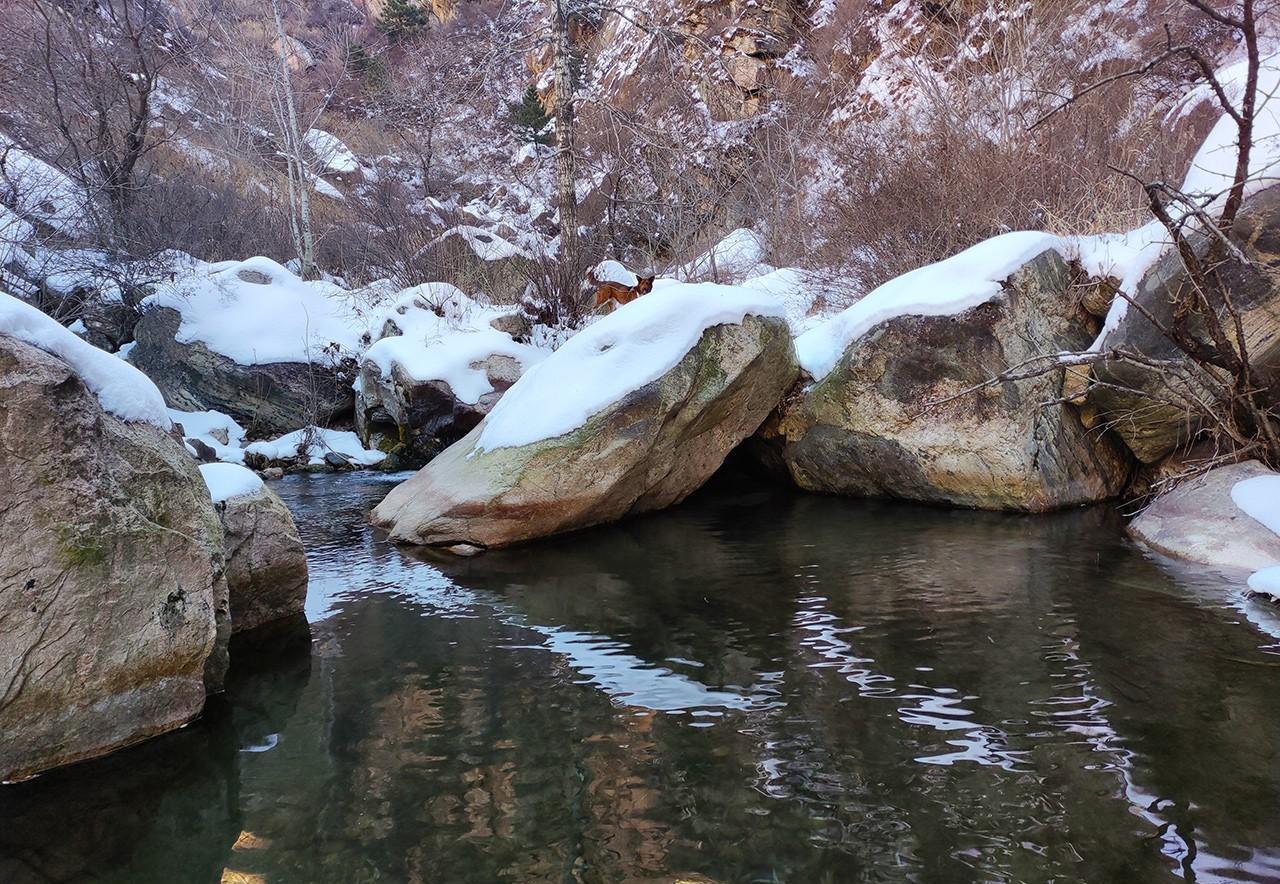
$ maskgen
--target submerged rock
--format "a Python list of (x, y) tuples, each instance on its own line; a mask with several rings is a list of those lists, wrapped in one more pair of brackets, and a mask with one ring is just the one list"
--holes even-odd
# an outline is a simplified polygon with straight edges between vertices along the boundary
[(1249, 461), (1220, 467), (1179, 485), (1172, 491), (1157, 498), (1130, 523), (1128, 530), (1133, 537), (1161, 553), (1216, 568), (1239, 570), (1256, 570), (1280, 565), (1280, 537), (1241, 510), (1232, 498), (1232, 489), (1238, 482), (1259, 476), (1275, 475), (1258, 461)]
[(207, 689), (221, 690), (229, 628), (221, 536), (217, 516), (196, 467), (177, 439), (145, 420), (126, 421), (109, 412), (66, 361), (14, 338), (0, 336), (0, 483), (4, 497), (0, 519), (0, 779), (12, 779), (106, 753), (185, 724), (201, 712)]
[(305, 425), (328, 422), (351, 412), (355, 401), (351, 385), (355, 366), (320, 362), (273, 362), (245, 365), (215, 352), (198, 340), (186, 344), (176, 339), (181, 325), (181, 314), (169, 307), (149, 305), (134, 331), (137, 343), (129, 354), (129, 361), (144, 371), (158, 386), (171, 407), (188, 411), (214, 410), (228, 414), (257, 436), (278, 435)]
[[(496, 547), (603, 523), (676, 504), (704, 483), (736, 445), (751, 434), (794, 381), (798, 371), (787, 327), (783, 319), (754, 315), (748, 308), (731, 321), (704, 325), (671, 369), (597, 409), (593, 405), (581, 426), (549, 438), (536, 438), (486, 450), (481, 439), (498, 411), (385, 498), (373, 512), (373, 521), (389, 530), (394, 541), (445, 547)], [(695, 298), (724, 298), (720, 287), (708, 286), (682, 300), (682, 292), (652, 293), (580, 333), (538, 369), (538, 383), (558, 374), (581, 378), (582, 388), (588, 388), (614, 348), (645, 347), (646, 332), (680, 325), (682, 308), (700, 310), (708, 303)], [(521, 405), (542, 404), (540, 387), (523, 391), (518, 383), (502, 402), (502, 410), (528, 392), (540, 401)], [(651, 324), (638, 331), (630, 320), (639, 318)], [(563, 395), (571, 398), (580, 391), (565, 389)], [(630, 367), (634, 352), (622, 357)]]
[(971, 394), (959, 394), (1032, 357), (1087, 347), (1092, 337), (1068, 291), (1072, 270), (1052, 248), (1031, 259), (1005, 279), (995, 297), (952, 315), (900, 315), (880, 322), (852, 340), (829, 372), (810, 388), (789, 397), (764, 426), (754, 444), (757, 456), (807, 490), (862, 496), (885, 496), (987, 509), (1041, 511), (1111, 498), (1123, 489), (1130, 470), (1126, 452), (1106, 434), (1085, 427), (1072, 405), (1047, 405), (1063, 396), (1062, 371), (992, 386)]

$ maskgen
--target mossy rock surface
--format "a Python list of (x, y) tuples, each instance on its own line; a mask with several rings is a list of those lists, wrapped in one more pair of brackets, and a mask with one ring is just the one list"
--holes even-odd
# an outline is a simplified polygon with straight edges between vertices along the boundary
[(1069, 292), (1073, 272), (1055, 250), (1035, 257), (1006, 280), (998, 297), (952, 316), (901, 316), (881, 323), (850, 344), (832, 371), (818, 383), (789, 395), (752, 443), (762, 462), (807, 490), (858, 496), (891, 497), (994, 510), (1041, 511), (1107, 499), (1122, 491), (1130, 471), (1130, 458), (1111, 436), (1085, 427), (1073, 405), (1048, 405), (1063, 396), (1063, 372), (996, 385), (972, 394), (960, 395), (1031, 357), (1087, 347), (1092, 337), (1087, 319)]
[(753, 433), (797, 377), (798, 370), (788, 328), (781, 319), (748, 316), (739, 324), (714, 325), (668, 373), (608, 406), (569, 434), (517, 447), (476, 451), (481, 424), (387, 496), (372, 514), (375, 523), (385, 526), (396, 541), (441, 546), (496, 547), (609, 522), (674, 505), (704, 484), (736, 446)]
[(125, 422), (104, 411), (95, 396), (65, 362), (23, 342), (0, 335), (0, 490), (0, 624), (0, 779), (15, 778), (104, 753), (187, 723), (202, 710), (207, 690), (219, 690), (226, 667), (226, 642), (230, 630), (220, 527), (203, 480), (178, 440), (150, 424)]

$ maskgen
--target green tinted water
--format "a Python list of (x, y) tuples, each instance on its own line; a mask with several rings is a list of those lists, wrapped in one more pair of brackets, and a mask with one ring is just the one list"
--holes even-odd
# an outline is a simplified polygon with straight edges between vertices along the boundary
[(278, 641), (251, 672), (239, 664), (228, 694), (196, 725), (110, 759), (0, 790), (0, 881), (257, 882), (715, 882), (1280, 880), (1280, 665), (1275, 612), (1231, 594), (1215, 581), (1172, 572), (1125, 541), (1106, 509), (1029, 519), (747, 490), (711, 490), (673, 511), (535, 546), (445, 562), (405, 555), (364, 526), (363, 515), (390, 487), (382, 476), (294, 477), (276, 485), (296, 514), (311, 557), (310, 646), (298, 650)]

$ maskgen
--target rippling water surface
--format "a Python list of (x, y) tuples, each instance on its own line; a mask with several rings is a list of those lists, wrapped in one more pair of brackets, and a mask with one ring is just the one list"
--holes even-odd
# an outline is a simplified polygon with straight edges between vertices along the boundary
[(439, 560), (398, 551), (365, 526), (364, 514), (390, 487), (386, 476), (292, 477), (276, 486), (296, 514), (311, 557), (310, 648), (278, 635), (239, 654), (228, 694), (196, 725), (115, 757), (0, 790), (0, 881), (466, 882), (1247, 881), (1280, 881), (1280, 626), (1272, 611), (1144, 555), (1121, 537), (1113, 514), (1101, 509), (1031, 519), (740, 489), (710, 489), (677, 510), (551, 542), (460, 560)]

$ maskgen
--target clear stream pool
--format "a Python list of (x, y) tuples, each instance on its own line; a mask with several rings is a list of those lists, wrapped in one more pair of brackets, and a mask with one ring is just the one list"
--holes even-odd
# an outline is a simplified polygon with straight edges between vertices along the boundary
[(674, 510), (562, 539), (465, 560), (439, 561), (396, 550), (365, 525), (364, 514), (390, 488), (388, 476), (292, 477), (276, 485), (296, 515), (311, 557), (310, 646), (272, 637), (251, 668), (237, 664), (228, 694), (192, 727), (105, 760), (0, 789), (0, 881), (273, 882), (1029, 882), (1280, 881), (1280, 648), (1276, 612), (1148, 557), (1121, 536), (1115, 515), (1104, 508), (1044, 517), (1015, 517), (719, 487)]

